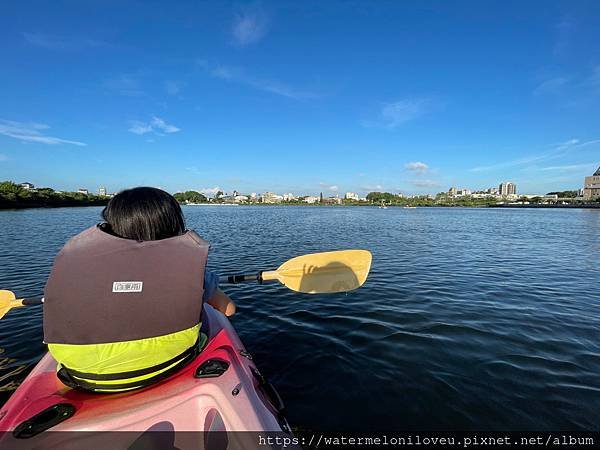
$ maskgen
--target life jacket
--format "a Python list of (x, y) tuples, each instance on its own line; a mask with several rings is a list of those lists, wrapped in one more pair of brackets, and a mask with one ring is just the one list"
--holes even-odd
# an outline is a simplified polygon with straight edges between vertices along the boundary
[(106, 392), (136, 389), (166, 378), (197, 355), (202, 345), (200, 332), (204, 275), (209, 245), (193, 231), (187, 231), (183, 235), (156, 241), (139, 241), (121, 238), (102, 231), (98, 224), (70, 239), (56, 257), (44, 294), (44, 340), (50, 352), (59, 364), (57, 376), (67, 385), (81, 389)]

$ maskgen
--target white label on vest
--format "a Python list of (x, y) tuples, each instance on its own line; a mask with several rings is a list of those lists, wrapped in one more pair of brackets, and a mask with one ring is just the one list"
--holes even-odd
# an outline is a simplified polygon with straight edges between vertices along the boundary
[(113, 282), (112, 292), (115, 293), (142, 292), (143, 282), (139, 281), (119, 281), (117, 282)]

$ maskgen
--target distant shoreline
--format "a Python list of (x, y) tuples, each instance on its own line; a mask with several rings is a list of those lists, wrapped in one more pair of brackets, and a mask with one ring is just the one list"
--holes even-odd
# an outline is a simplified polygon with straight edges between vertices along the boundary
[[(600, 209), (600, 203), (583, 203), (581, 204), (566, 204), (562, 205), (550, 204), (507, 204), (485, 205), (466, 205), (454, 204), (422, 205), (406, 207), (406, 205), (385, 205), (389, 208), (411, 209), (420, 208), (505, 208), (516, 209), (522, 208), (538, 209), (542, 208), (559, 209)], [(181, 204), (181, 206), (188, 206), (192, 207), (199, 206), (227, 207), (248, 206), (271, 207), (288, 207), (292, 206), (303, 207), (364, 207), (379, 208), (378, 204), (321, 204), (317, 203), (313, 204), (291, 203), (256, 203), (248, 204), (226, 203), (201, 203), (197, 204)], [(88, 202), (74, 202), (54, 203), (50, 204), (46, 203), (32, 204), (0, 204), (0, 210), (9, 210), (40, 209), (45, 208), (49, 209), (71, 207), (92, 207), (105, 206), (109, 200), (91, 200)]]

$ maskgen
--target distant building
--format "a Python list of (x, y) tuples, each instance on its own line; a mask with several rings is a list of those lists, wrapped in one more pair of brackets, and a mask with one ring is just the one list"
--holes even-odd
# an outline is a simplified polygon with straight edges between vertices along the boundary
[(345, 199), (350, 200), (358, 201), (359, 199), (359, 198), (358, 194), (351, 192), (346, 192), (345, 195)]
[(238, 194), (233, 197), (233, 201), (237, 203), (245, 202), (248, 201), (248, 196), (244, 195), (242, 195)]
[(600, 198), (600, 166), (597, 171), (591, 176), (585, 177), (584, 183), (583, 194), (583, 200), (594, 200)]
[(85, 195), (89, 195), (89, 191), (86, 189), (80, 188), (79, 190), (78, 188), (78, 193), (84, 194)]
[(22, 183), (19, 186), (25, 190), (31, 190), (35, 188), (35, 187), (32, 183), (26, 182)]
[(292, 201), (296, 200), (296, 198), (293, 193), (283, 194), (283, 201)]
[(279, 203), (283, 200), (283, 196), (270, 192), (266, 192), (262, 194), (262, 202), (265, 203)]
[(105, 187), (100, 187), (98, 190), (98, 195), (101, 196), (107, 196), (107, 192)]
[(457, 193), (457, 188), (455, 187), (451, 187), (448, 192), (449, 196), (452, 197), (456, 197)]
[(504, 182), (499, 185), (499, 186), (498, 190), (500, 195), (503, 196), (509, 196), (516, 195), (517, 192), (516, 188), (516, 184), (511, 182)]
[(329, 197), (324, 199), (324, 203), (331, 204), (342, 204), (342, 199), (336, 196), (337, 197)]
[(309, 204), (313, 204), (318, 202), (320, 201), (320, 197), (310, 196), (306, 196), (303, 201)]

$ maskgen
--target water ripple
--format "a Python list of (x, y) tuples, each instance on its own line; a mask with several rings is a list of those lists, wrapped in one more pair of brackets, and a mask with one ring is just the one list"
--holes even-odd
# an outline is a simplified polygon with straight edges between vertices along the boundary
[[(290, 421), (300, 428), (320, 430), (370, 430), (393, 429), (446, 430), (598, 430), (597, 407), (600, 402), (600, 307), (598, 268), (600, 211), (571, 210), (425, 209), (250, 207), (185, 207), (188, 226), (197, 229), (212, 245), (208, 266), (222, 273), (251, 272), (277, 267), (283, 261), (299, 254), (345, 248), (367, 248), (374, 254), (371, 274), (363, 287), (351, 293), (325, 296), (294, 293), (279, 286), (253, 284), (226, 288), (240, 307), (232, 321), (263, 372), (274, 382), (286, 402)], [(40, 294), (56, 253), (68, 238), (99, 220), (100, 208), (0, 211), (0, 288), (9, 288), (26, 297)], [(5, 400), (43, 353), (40, 307), (11, 311), (0, 325), (0, 401)]]

